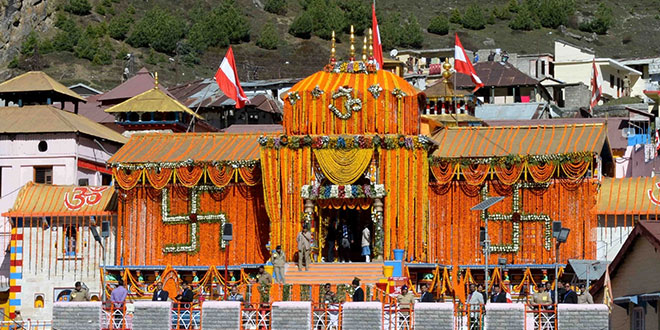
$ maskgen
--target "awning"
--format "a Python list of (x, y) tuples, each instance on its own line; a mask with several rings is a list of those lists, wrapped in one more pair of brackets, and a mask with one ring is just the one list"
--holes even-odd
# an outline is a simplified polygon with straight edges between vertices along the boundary
[(112, 186), (75, 186), (36, 184), (30, 182), (22, 187), (12, 209), (1, 215), (7, 217), (29, 217), (52, 216), (80, 216), (107, 215), (116, 213), (116, 207), (115, 188)]
[(656, 214), (660, 213), (660, 180), (652, 177), (637, 177), (635, 178), (603, 178), (598, 196), (597, 209), (597, 214), (602, 215), (641, 215)]
[(614, 298), (613, 302), (617, 305), (623, 308), (628, 309), (630, 303), (637, 305), (639, 304), (638, 297), (637, 295), (632, 295), (628, 296), (625, 296)]

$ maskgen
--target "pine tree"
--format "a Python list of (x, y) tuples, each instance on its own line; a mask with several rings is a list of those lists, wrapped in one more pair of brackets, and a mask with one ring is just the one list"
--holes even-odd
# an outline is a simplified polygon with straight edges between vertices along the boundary
[(307, 39), (311, 38), (311, 36), (313, 29), (313, 24), (311, 16), (307, 11), (304, 11), (296, 17), (292, 23), (289, 28), (289, 33), (294, 36), (300, 38)]
[(280, 42), (278, 34), (272, 22), (266, 23), (261, 31), (259, 38), (256, 43), (257, 46), (264, 49), (271, 50), (277, 49)]
[(528, 7), (523, 6), (519, 10), (515, 17), (509, 22), (509, 27), (514, 30), (518, 30), (529, 31), (538, 28), (538, 24), (532, 15), (527, 8)]
[(445, 16), (443, 15), (438, 15), (432, 19), (427, 29), (428, 32), (431, 33), (442, 35), (444, 35), (448, 34), (449, 28), (449, 22)]
[(402, 29), (402, 36), (400, 46), (404, 47), (417, 48), (421, 48), (423, 45), (423, 41), (424, 41), (422, 29), (416, 17), (411, 13), (409, 17)]
[(281, 15), (285, 15), (287, 11), (287, 1), (285, 0), (266, 0), (264, 7), (264, 10), (271, 13)]
[(486, 20), (484, 16), (481, 8), (477, 5), (470, 5), (467, 9), (462, 19), (462, 26), (467, 29), (475, 30), (479, 30), (485, 28)]
[(452, 11), (449, 21), (454, 24), (461, 24), (462, 22), (462, 17), (459, 9), (458, 8), (454, 8)]

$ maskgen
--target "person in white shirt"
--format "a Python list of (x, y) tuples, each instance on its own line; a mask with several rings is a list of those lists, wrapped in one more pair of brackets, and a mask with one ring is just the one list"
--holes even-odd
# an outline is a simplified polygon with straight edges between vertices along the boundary
[(370, 261), (370, 232), (369, 228), (365, 226), (365, 227), (362, 232), (361, 243), (362, 251), (361, 255), (365, 257), (365, 260), (368, 264)]

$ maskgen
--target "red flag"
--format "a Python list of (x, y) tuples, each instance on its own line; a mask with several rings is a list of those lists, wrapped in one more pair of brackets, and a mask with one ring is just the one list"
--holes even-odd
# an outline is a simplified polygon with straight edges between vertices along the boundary
[(240, 108), (244, 107), (245, 103), (248, 99), (241, 87), (236, 67), (232, 48), (230, 46), (215, 76), (216, 81), (219, 87), (229, 98), (233, 99), (236, 103), (235, 107)]
[(602, 75), (600, 74), (598, 66), (596, 64), (594, 59), (592, 63), (592, 72), (591, 87), (592, 91), (589, 112), (592, 113), (593, 107), (597, 105), (599, 100), (602, 96), (602, 88), (603, 82)]
[(455, 47), (454, 66), (456, 71), (464, 74), (469, 75), (472, 81), (476, 86), (473, 93), (484, 85), (480, 79), (477, 75), (475, 70), (471, 62), (468, 58), (466, 53), (461, 43), (457, 34), (455, 36)]
[(378, 64), (378, 68), (381, 69), (383, 68), (383, 56), (382, 45), (378, 25), (376, 14), (375, 5), (375, 1), (372, 5), (372, 28), (374, 35), (373, 47), (374, 57)]

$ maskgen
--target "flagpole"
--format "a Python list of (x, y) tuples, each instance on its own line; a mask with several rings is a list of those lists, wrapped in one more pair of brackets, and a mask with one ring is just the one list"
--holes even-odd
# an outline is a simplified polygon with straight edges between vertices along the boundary
[[(210, 82), (207, 87), (203, 96), (199, 101), (199, 102), (194, 112), (195, 115), (197, 115), (199, 109), (202, 103), (205, 99), (212, 83), (213, 82)], [(186, 131), (187, 134), (189, 132), (196, 117), (194, 116), (193, 115)]]

